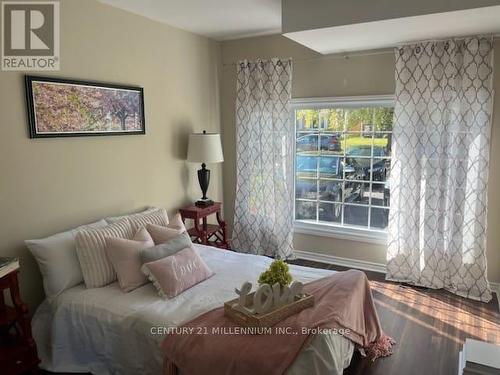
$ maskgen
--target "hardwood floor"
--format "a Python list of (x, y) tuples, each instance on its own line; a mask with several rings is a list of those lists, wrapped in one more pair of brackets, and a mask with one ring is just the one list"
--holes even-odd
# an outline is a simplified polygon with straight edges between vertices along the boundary
[[(500, 316), (496, 294), (488, 304), (465, 299), (447, 292), (408, 286), (385, 281), (383, 274), (365, 271), (370, 281), (379, 317), (384, 331), (396, 340), (395, 352), (392, 356), (380, 359), (375, 362), (363, 358), (356, 352), (349, 367), (344, 373), (348, 375), (358, 374), (369, 375), (434, 375), (456, 375), (458, 371), (458, 354), (466, 337), (500, 344)], [(341, 271), (347, 268), (302, 260), (297, 260), (290, 263), (312, 267), (332, 269)]]

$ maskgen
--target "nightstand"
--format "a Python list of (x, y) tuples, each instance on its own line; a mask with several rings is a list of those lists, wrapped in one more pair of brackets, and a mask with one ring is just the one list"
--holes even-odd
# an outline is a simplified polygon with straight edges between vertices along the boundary
[[(214, 202), (214, 204), (206, 207), (200, 207), (193, 205), (179, 210), (184, 223), (186, 219), (190, 219), (194, 221), (194, 227), (189, 229), (188, 232), (191, 237), (193, 242), (225, 249), (230, 249), (229, 243), (226, 237), (226, 225), (221, 216), (221, 212), (222, 206), (220, 202)], [(217, 224), (207, 224), (207, 217), (214, 214), (216, 215)]]
[[(20, 297), (18, 280), (17, 275), (20, 270), (15, 270), (0, 278), (0, 372), (4, 375), (15, 375), (30, 372), (36, 374), (39, 362), (36, 346), (31, 333), (31, 328), (27, 305), (23, 303)], [(12, 302), (14, 306), (13, 307), (5, 305), (4, 292), (9, 289)]]

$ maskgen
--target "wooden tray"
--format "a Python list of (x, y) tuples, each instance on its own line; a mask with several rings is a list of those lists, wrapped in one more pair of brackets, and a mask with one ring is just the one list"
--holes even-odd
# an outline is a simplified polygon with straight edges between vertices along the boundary
[[(247, 314), (232, 308), (232, 305), (238, 302), (239, 298), (224, 303), (224, 311), (225, 315), (238, 324), (247, 327), (271, 327), (290, 316), (295, 314), (305, 309), (314, 305), (314, 295), (303, 294), (302, 296), (296, 296), (295, 301), (264, 314)], [(252, 293), (247, 296), (247, 307), (251, 308), (253, 304), (253, 297), (254, 293)]]

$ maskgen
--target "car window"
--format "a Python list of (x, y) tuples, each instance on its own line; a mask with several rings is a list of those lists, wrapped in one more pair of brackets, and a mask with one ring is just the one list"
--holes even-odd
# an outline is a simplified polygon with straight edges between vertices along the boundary
[(386, 156), (386, 153), (384, 148), (380, 147), (374, 147), (374, 156), (377, 157), (382, 157)]
[(320, 168), (320, 173), (325, 173), (338, 174), (339, 157), (335, 156), (322, 156), (320, 159), (320, 163), (319, 170)]
[(371, 155), (371, 147), (350, 147), (349, 149), (348, 147), (347, 154), (349, 156), (361, 156), (370, 157)]
[(316, 171), (317, 167), (317, 157), (315, 156), (297, 156), (297, 165), (296, 167), (297, 171)]
[[(371, 155), (371, 147), (350, 147), (347, 151), (347, 155), (350, 156), (355, 156), (370, 157)], [(376, 157), (385, 157), (386, 155), (385, 149), (383, 147), (379, 147), (375, 146), (373, 149), (373, 156)]]

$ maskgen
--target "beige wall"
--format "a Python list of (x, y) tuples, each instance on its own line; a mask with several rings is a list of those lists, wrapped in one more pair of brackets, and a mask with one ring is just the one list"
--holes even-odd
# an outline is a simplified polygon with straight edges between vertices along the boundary
[[(231, 64), (241, 59), (248, 58), (291, 57), (295, 59), (293, 75), (292, 94), (293, 98), (309, 97), (393, 94), (395, 88), (394, 73), (395, 63), (392, 50), (385, 53), (359, 55), (355, 54), (349, 57), (326, 58), (281, 36), (271, 36), (230, 41), (222, 43), (222, 59), (223, 63), (221, 89), (221, 107), (223, 143), (226, 160), (224, 164), (224, 196), (226, 219), (231, 223), (234, 204), (235, 180), (235, 130), (234, 123), (235, 87), (235, 67)], [(500, 74), (495, 74), (496, 104), (493, 128), (492, 153), (492, 161), (490, 170), (489, 211), (488, 257), (489, 265), (489, 277), (491, 281), (500, 282), (500, 231), (497, 226), (500, 221), (500, 198), (497, 194), (500, 183), (500, 96)], [(379, 263), (385, 263), (385, 246), (309, 235), (298, 234), (294, 235), (294, 247), (298, 250), (304, 250)], [(496, 71), (500, 73), (500, 42), (496, 41)]]
[[(62, 139), (28, 139), (27, 123), (22, 72), (0, 72), (0, 256), (19, 256), (21, 263), (21, 292), (24, 299), (33, 307), (41, 301), (43, 294), (40, 275), (34, 260), (23, 245), (24, 239), (41, 237), (113, 214), (123, 213), (149, 205), (165, 206), (171, 213), (200, 195), (195, 170), (199, 167), (185, 163), (188, 132), (204, 129), (218, 131), (220, 126), (218, 88), (220, 61), (220, 45), (213, 41), (92, 1), (61, 0), (61, 71), (50, 74), (55, 76), (144, 86), (145, 98), (146, 136), (93, 137)], [(211, 197), (222, 198), (221, 169), (213, 166), (214, 177), (209, 192)]]

